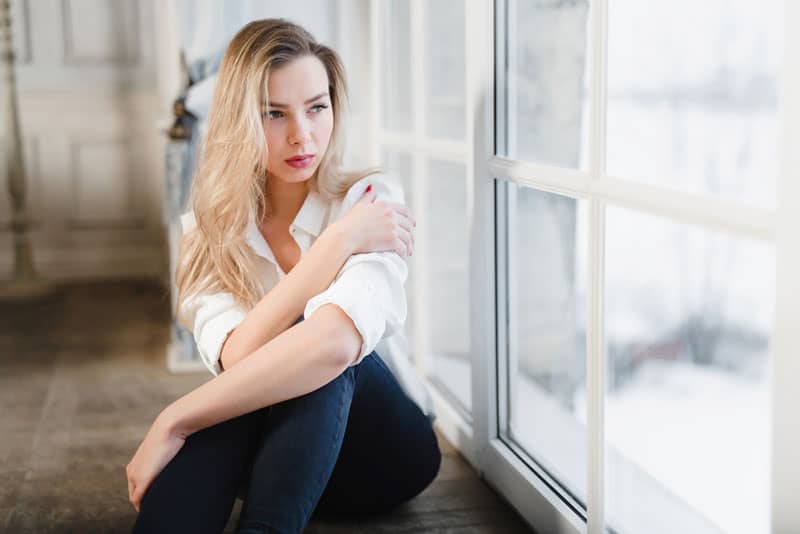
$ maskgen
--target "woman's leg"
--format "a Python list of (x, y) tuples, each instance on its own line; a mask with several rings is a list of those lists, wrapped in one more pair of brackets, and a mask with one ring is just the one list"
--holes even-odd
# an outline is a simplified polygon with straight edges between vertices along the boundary
[(268, 533), (298, 534), (303, 531), (329, 479), (339, 453), (346, 427), (355, 385), (360, 371), (357, 366), (348, 368), (334, 380), (310, 393), (272, 405), (263, 428), (263, 439), (255, 456), (248, 486), (237, 530), (239, 534)]
[(317, 514), (349, 516), (384, 512), (417, 495), (431, 483), (438, 473), (441, 462), (441, 454), (431, 422), (419, 408), (402, 390), (396, 379), (377, 353), (372, 352), (357, 366), (359, 370), (343, 443), (332, 475), (317, 507)]
[(182, 532), (218, 534), (222, 531), (229, 517), (239, 486), (246, 477), (261, 434), (264, 421), (265, 408), (223, 422), (190, 435), (179, 452), (158, 476), (145, 493), (133, 530), (134, 534), (155, 533), (177, 533)]

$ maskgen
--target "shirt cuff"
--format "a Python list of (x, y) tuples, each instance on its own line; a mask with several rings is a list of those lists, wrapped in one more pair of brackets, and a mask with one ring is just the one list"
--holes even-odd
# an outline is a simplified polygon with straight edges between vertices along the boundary
[(198, 351), (205, 365), (214, 376), (218, 375), (222, 371), (219, 361), (222, 346), (229, 333), (239, 325), (247, 315), (242, 310), (234, 308), (226, 311), (218, 315), (204, 327), (196, 340)]
[(304, 318), (308, 318), (320, 307), (327, 304), (335, 304), (341, 308), (354, 324), (362, 339), (360, 353), (354, 362), (350, 366), (358, 365), (365, 357), (373, 351), (383, 335), (385, 330), (385, 321), (375, 313), (373, 305), (377, 297), (371, 284), (369, 281), (362, 284), (352, 284), (343, 291), (337, 284), (331, 285), (328, 289), (309, 300), (304, 310)]

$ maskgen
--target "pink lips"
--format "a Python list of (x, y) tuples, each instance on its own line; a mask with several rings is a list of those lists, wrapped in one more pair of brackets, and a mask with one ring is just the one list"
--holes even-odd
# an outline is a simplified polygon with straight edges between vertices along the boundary
[(312, 162), (314, 158), (314, 154), (306, 154), (293, 157), (285, 160), (287, 164), (295, 168), (303, 168), (307, 166)]

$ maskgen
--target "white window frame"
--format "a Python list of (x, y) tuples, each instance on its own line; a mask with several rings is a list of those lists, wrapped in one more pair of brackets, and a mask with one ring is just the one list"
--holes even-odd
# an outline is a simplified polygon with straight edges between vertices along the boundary
[[(412, 107), (416, 116), (414, 133), (401, 136), (380, 130), (380, 81), (381, 77), (379, 0), (370, 0), (370, 26), (372, 90), (371, 136), (374, 162), (382, 146), (412, 153), (417, 206), (424, 205), (424, 158), (427, 154), (464, 163), (467, 168), (470, 239), (470, 302), (472, 398), (471, 421), (433, 388), (438, 417), (437, 427), (485, 478), (502, 493), (539, 533), (605, 533), (605, 450), (603, 437), (606, 355), (604, 350), (603, 313), (605, 210), (607, 205), (626, 207), (740, 237), (754, 238), (776, 245), (776, 294), (770, 385), (772, 393), (771, 524), (773, 533), (800, 533), (800, 511), (795, 503), (800, 480), (800, 423), (794, 411), (800, 403), (800, 390), (795, 383), (800, 375), (800, 330), (795, 315), (800, 296), (800, 249), (794, 229), (800, 228), (800, 152), (795, 145), (800, 139), (800, 68), (792, 54), (800, 48), (800, 35), (794, 31), (800, 19), (800, 3), (787, 1), (784, 14), (785, 38), (781, 93), (781, 168), (778, 186), (778, 204), (774, 210), (745, 206), (726, 199), (682, 193), (605, 174), (607, 38), (607, 0), (590, 1), (590, 162), (586, 172), (495, 157), (495, 143), (502, 147), (503, 116), (495, 112), (495, 100), (502, 106), (503, 92), (495, 93), (495, 76), (501, 88), (505, 82), (502, 61), (495, 62), (495, 49), (502, 55), (506, 38), (503, 0), (465, 0), (466, 106), (466, 143), (437, 142), (424, 137), (423, 97), (426, 53), (422, 48), (425, 11), (423, 0), (410, 0), (412, 28)], [(589, 281), (587, 339), (587, 513), (566, 500), (545, 475), (529, 464), (524, 452), (500, 439), (498, 423), (506, 418), (504, 398), (509, 394), (503, 380), (496, 380), (511, 364), (498, 356), (506, 353), (505, 329), (496, 326), (509, 320), (505, 308), (496, 306), (508, 283), (497, 264), (507, 257), (502, 238), (496, 240), (497, 225), (507, 219), (499, 199), (508, 182), (586, 200), (589, 205)], [(416, 337), (427, 336), (428, 319), (421, 304), (414, 312)], [(419, 354), (422, 372), (430, 365), (425, 354)], [(415, 259), (417, 274), (424, 274), (423, 260)], [(420, 225), (426, 224), (424, 212), (415, 213)], [(425, 291), (426, 281), (422, 279), (417, 291)]]

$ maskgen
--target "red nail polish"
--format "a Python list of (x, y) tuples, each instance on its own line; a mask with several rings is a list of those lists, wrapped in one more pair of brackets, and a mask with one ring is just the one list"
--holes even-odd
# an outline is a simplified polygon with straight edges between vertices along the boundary
[(367, 187), (365, 192), (370, 192), (372, 188), (371, 184), (367, 186), (369, 187)]

